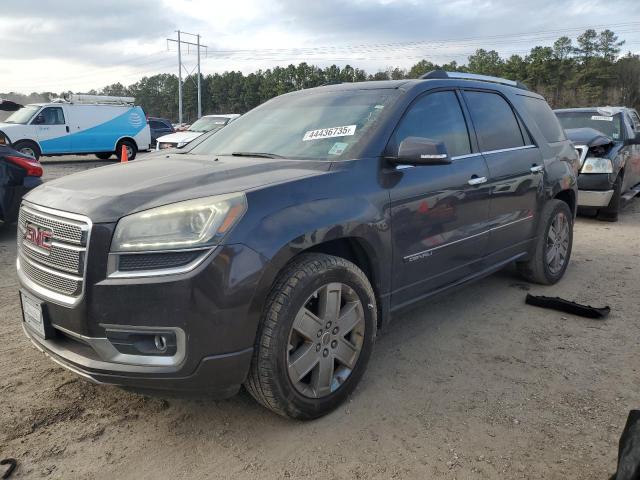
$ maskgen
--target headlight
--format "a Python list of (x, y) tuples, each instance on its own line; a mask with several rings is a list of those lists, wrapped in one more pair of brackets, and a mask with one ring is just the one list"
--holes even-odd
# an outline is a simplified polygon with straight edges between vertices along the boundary
[(580, 173), (613, 173), (613, 169), (611, 160), (607, 158), (591, 157), (587, 157), (585, 160)]
[(151, 209), (124, 217), (117, 224), (111, 247), (111, 252), (148, 251), (195, 248), (216, 245), (239, 220), (247, 209), (246, 197), (242, 192), (224, 195), (201, 198), (167, 205)]

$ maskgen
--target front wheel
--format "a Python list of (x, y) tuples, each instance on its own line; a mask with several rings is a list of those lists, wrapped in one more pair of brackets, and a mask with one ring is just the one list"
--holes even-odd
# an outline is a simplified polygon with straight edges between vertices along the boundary
[(557, 283), (564, 275), (569, 262), (572, 249), (573, 233), (573, 215), (568, 203), (554, 199), (547, 202), (540, 216), (536, 241), (533, 251), (529, 260), (518, 264), (518, 270), (525, 279), (536, 283), (549, 285)]
[(377, 329), (377, 314), (375, 295), (367, 277), (356, 265), (342, 258), (321, 254), (303, 254), (289, 265), (277, 280), (267, 300), (259, 329), (250, 371), (245, 387), (258, 402), (282, 416), (306, 420), (323, 416), (341, 404), (357, 385), (365, 370), (372, 351)]
[(12, 145), (12, 148), (19, 152), (23, 154), (31, 157), (37, 160), (41, 157), (41, 152), (37, 144), (31, 141), (18, 141)]

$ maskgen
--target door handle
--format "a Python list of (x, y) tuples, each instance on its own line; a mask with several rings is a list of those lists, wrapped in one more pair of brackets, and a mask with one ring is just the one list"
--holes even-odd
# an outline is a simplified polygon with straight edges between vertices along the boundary
[(468, 180), (468, 184), (472, 186), (474, 186), (486, 183), (487, 182), (487, 178), (485, 177), (472, 177), (472, 178)]
[(531, 173), (537, 174), (543, 172), (544, 168), (544, 166), (542, 165), (533, 165), (530, 169)]
[(70, 130), (69, 126), (66, 126), (66, 132), (69, 133), (70, 131)]

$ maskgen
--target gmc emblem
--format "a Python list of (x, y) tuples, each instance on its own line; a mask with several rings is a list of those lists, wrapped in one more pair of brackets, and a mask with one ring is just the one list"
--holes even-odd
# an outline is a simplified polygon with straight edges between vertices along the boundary
[(37, 226), (33, 224), (27, 223), (25, 232), (24, 236), (24, 240), (36, 246), (48, 251), (51, 250), (51, 245), (53, 233), (51, 229), (46, 228)]

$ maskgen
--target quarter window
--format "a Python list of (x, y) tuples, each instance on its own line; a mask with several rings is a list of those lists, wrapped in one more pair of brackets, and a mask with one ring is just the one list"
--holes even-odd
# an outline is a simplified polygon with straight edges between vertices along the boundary
[(421, 137), (443, 142), (447, 148), (448, 154), (453, 157), (471, 153), (470, 141), (467, 126), (459, 102), (455, 93), (451, 91), (445, 91), (429, 94), (420, 98), (412, 105), (399, 124), (392, 138), (391, 145), (396, 151), (402, 141), (408, 137)]
[(478, 138), (481, 150), (485, 152), (520, 147), (525, 145), (520, 127), (512, 109), (505, 99), (498, 94), (486, 92), (466, 91), (464, 93)]
[(566, 137), (558, 119), (549, 106), (546, 101), (538, 98), (526, 96), (522, 96), (527, 110), (534, 120), (543, 135), (548, 142), (553, 143), (566, 140)]

